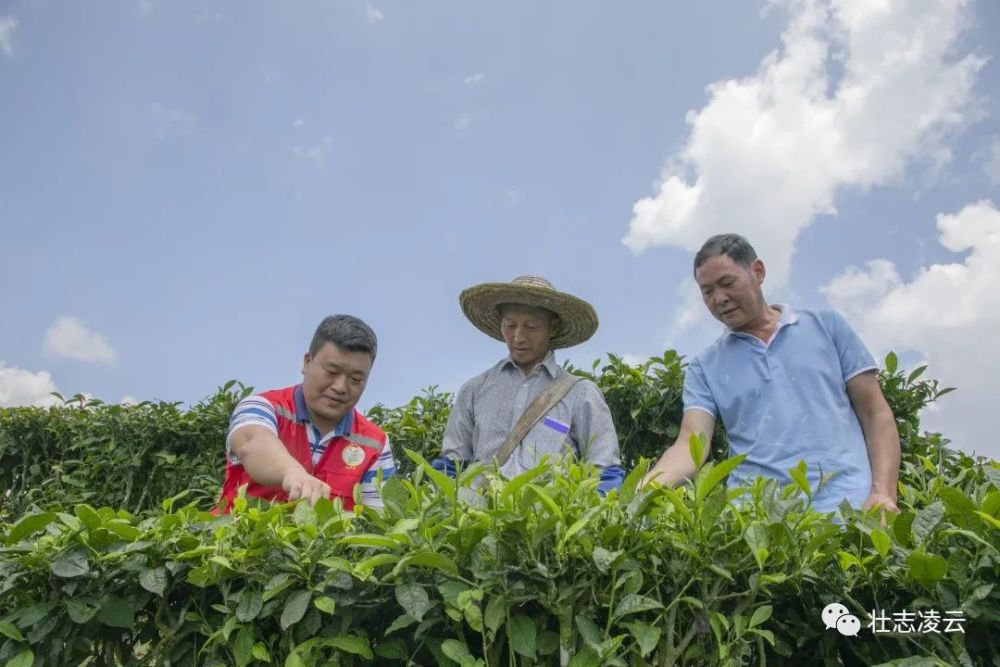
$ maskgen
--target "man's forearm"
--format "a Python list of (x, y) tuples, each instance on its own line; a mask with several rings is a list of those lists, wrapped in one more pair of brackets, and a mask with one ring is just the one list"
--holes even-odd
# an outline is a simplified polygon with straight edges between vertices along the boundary
[(899, 437), (894, 418), (890, 410), (886, 408), (877, 412), (868, 419), (866, 423), (862, 423), (871, 466), (873, 490), (888, 494), (895, 497), (897, 490), (897, 486), (901, 457)]
[(286, 475), (293, 470), (302, 469), (301, 464), (290, 455), (282, 443), (278, 439), (254, 438), (248, 442), (238, 454), (241, 463), (248, 474), (256, 483), (266, 486), (281, 486)]
[(656, 481), (665, 486), (675, 486), (694, 476), (696, 469), (686, 442), (679, 439), (675, 444), (668, 448), (650, 470), (646, 477), (646, 481)]

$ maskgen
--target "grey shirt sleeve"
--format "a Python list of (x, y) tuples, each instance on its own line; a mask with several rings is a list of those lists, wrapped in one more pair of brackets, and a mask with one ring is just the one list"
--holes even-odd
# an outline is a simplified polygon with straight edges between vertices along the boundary
[(581, 459), (588, 461), (601, 468), (620, 465), (620, 453), (618, 440), (610, 411), (601, 392), (593, 382), (585, 379), (578, 382), (577, 386), (581, 387), (580, 394), (574, 404), (570, 427), (570, 437), (578, 446)]
[(443, 439), (441, 457), (464, 462), (472, 460), (473, 454), (474, 417), (473, 412), (473, 382), (469, 381), (462, 386), (458, 393), (447, 422)]

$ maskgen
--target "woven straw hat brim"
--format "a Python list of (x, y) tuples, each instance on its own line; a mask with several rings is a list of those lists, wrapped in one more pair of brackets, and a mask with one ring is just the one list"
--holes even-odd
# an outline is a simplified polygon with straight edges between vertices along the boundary
[(597, 331), (599, 321), (595, 311), (590, 304), (575, 296), (549, 288), (507, 283), (484, 283), (465, 289), (460, 295), (460, 304), (464, 314), (480, 331), (495, 339), (502, 341), (500, 303), (516, 303), (545, 308), (556, 313), (562, 322), (560, 328), (550, 341), (550, 349), (570, 348), (587, 340)]

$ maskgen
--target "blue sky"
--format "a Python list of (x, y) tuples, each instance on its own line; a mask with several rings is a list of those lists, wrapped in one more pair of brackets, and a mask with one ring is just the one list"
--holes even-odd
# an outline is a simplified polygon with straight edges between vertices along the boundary
[(1000, 318), (1000, 137), (998, 49), (1000, 6), (986, 0), (714, 2), (403, 3), (390, 0), (259, 3), (144, 1), (136, 2), (0, 2), (0, 313), (0, 404), (45, 404), (51, 390), (99, 397), (198, 401), (232, 377), (264, 389), (292, 384), (315, 324), (327, 313), (348, 312), (367, 320), (380, 336), (380, 354), (361, 406), (401, 403), (431, 384), (450, 391), (503, 356), (504, 348), (467, 324), (457, 305), (458, 292), (472, 284), (537, 273), (594, 304), (603, 322), (594, 339), (562, 354), (581, 366), (608, 351), (639, 360), (670, 347), (691, 356), (719, 334), (689, 281), (692, 252), (712, 233), (735, 230), (750, 237), (770, 270), (764, 291), (772, 301), (843, 310), (878, 357), (895, 348), (909, 364), (928, 361), (931, 375), (959, 388), (926, 417), (961, 447), (1000, 458), (1000, 444), (988, 417), (1000, 354), (990, 342)]

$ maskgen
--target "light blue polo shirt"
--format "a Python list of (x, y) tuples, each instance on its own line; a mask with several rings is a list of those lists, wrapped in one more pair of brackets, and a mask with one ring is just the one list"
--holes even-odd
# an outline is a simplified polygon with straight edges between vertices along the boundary
[(844, 498), (859, 509), (871, 491), (871, 468), (862, 429), (846, 390), (846, 382), (860, 373), (878, 369), (875, 360), (845, 319), (834, 311), (793, 310), (786, 305), (777, 305), (781, 312), (778, 328), (768, 344), (749, 334), (729, 330), (694, 359), (687, 368), (683, 394), (684, 409), (699, 409), (721, 418), (728, 437), (731, 455), (748, 454), (747, 459), (729, 476), (729, 487), (746, 485), (756, 476), (775, 478), (783, 485), (791, 482), (787, 470), (806, 460), (808, 480), (815, 493), (821, 474), (837, 473), (814, 498), (814, 506), (821, 511), (834, 511)]

